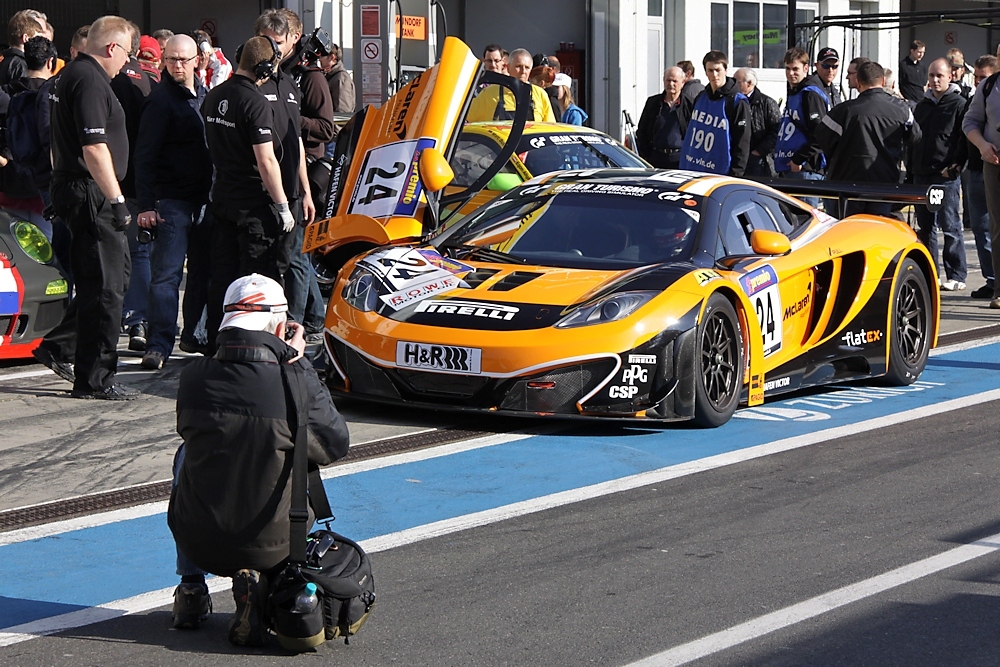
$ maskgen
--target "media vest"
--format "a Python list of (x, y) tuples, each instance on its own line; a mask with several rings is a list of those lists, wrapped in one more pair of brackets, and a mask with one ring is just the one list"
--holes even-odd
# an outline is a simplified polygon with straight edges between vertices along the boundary
[[(775, 150), (774, 162), (776, 171), (780, 173), (790, 171), (791, 157), (810, 141), (807, 131), (803, 102), (804, 92), (809, 91), (821, 97), (826, 105), (828, 112), (830, 107), (830, 102), (825, 92), (819, 87), (812, 85), (808, 85), (789, 96), (782, 118)], [(821, 156), (821, 167), (825, 169), (826, 163), (825, 156)]]
[[(726, 107), (729, 96), (722, 96), (713, 100), (706, 89), (696, 100), (685, 134), (683, 146), (681, 150), (680, 168), (690, 170), (724, 175), (729, 173), (731, 166), (731, 151), (730, 120), (726, 112)], [(747, 100), (745, 95), (738, 93), (731, 102), (739, 103), (740, 99)]]

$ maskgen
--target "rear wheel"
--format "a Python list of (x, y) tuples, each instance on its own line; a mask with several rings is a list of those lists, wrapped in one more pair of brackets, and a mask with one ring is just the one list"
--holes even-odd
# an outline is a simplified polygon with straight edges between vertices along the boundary
[(924, 274), (912, 259), (906, 257), (900, 266), (892, 298), (891, 331), (888, 368), (884, 381), (891, 385), (908, 385), (916, 381), (925, 368), (929, 352), (932, 309), (930, 291)]
[(710, 297), (698, 330), (695, 388), (695, 423), (703, 427), (717, 427), (727, 422), (735, 412), (739, 399), (742, 382), (743, 348), (736, 312), (731, 303), (719, 293)]

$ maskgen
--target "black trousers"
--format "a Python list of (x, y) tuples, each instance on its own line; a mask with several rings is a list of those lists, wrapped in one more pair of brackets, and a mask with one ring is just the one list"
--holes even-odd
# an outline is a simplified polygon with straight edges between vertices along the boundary
[(53, 207), (72, 232), (70, 259), (77, 292), (61, 323), (46, 336), (41, 345), (62, 361), (74, 360), (75, 389), (89, 391), (103, 389), (113, 384), (117, 366), (117, 346), (120, 330), (122, 305), (131, 270), (131, 263), (125, 231), (117, 227), (110, 203), (92, 179), (53, 180), (51, 190)]
[(211, 231), (211, 277), (210, 281), (207, 318), (208, 345), (210, 353), (214, 353), (216, 336), (224, 314), (223, 307), (225, 294), (228, 287), (237, 278), (254, 273), (259, 273), (275, 280), (284, 286), (284, 275), (290, 266), (291, 246), (288, 237), (295, 235), (283, 232), (280, 222), (267, 204), (247, 209), (238, 208), (223, 202), (213, 202), (210, 207), (214, 220)]

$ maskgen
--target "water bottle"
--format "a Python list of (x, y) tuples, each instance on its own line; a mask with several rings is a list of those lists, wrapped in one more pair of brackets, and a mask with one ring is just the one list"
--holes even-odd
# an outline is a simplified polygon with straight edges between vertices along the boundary
[(317, 586), (311, 582), (306, 584), (302, 591), (296, 596), (291, 612), (299, 614), (310, 614), (318, 607), (319, 601), (317, 594)]

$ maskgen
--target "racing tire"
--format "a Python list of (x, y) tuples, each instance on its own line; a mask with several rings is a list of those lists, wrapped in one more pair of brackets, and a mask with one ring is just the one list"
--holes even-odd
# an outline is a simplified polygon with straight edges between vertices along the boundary
[(742, 388), (743, 366), (743, 346), (737, 314), (731, 302), (719, 293), (710, 296), (697, 331), (695, 374), (695, 424), (701, 427), (714, 428), (728, 422), (737, 408)]
[(930, 292), (926, 278), (914, 259), (905, 258), (898, 272), (891, 300), (890, 334), (887, 372), (883, 379), (885, 384), (893, 386), (903, 386), (911, 384), (918, 379), (925, 367), (929, 355), (932, 308)]

